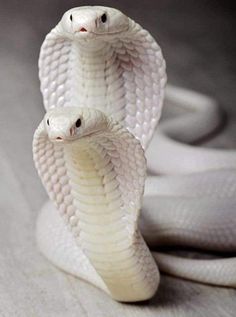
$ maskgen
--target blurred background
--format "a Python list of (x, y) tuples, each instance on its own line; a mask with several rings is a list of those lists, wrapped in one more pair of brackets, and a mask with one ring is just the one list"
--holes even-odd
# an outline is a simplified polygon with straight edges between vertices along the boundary
[[(40, 47), (46, 35), (56, 24), (68, 8), (89, 4), (111, 6), (119, 9), (151, 32), (161, 46), (166, 61), (169, 83), (196, 90), (216, 98), (228, 114), (228, 123), (222, 134), (215, 139), (212, 144), (229, 148), (236, 148), (236, 107), (235, 103), (236, 61), (236, 43), (235, 39), (236, 13), (234, 1), (220, 0), (159, 0), (155, 1), (145, 0), (93, 1), (49, 0), (0, 0), (0, 173), (1, 177), (0, 192), (0, 301), (0, 316), (25, 316), (26, 308), (29, 316), (36, 316), (35, 312), (44, 307), (44, 316), (54, 316), (56, 306), (63, 317), (68, 316), (65, 308), (77, 310), (73, 296), (63, 292), (66, 277), (41, 257), (35, 244), (35, 224), (38, 211), (46, 199), (46, 195), (38, 178), (33, 164), (31, 146), (33, 134), (43, 116), (44, 110), (39, 85), (37, 64)], [(211, 288), (209, 293), (207, 287), (180, 281), (176, 283), (165, 283), (169, 278), (165, 278), (158, 296), (158, 304), (168, 302), (170, 294), (180, 306), (188, 304), (191, 310), (192, 301), (189, 297), (197, 295), (197, 302), (208, 311), (209, 307), (219, 306), (215, 316), (224, 316), (219, 312), (224, 305), (228, 311), (227, 316), (236, 316), (232, 305), (235, 301), (235, 293)], [(88, 306), (95, 304), (91, 293), (99, 292), (91, 286), (87, 294), (84, 287), (81, 294), (85, 293)], [(179, 292), (178, 285), (186, 285), (185, 292)], [(54, 297), (53, 292), (53, 287), (59, 291)], [(212, 305), (205, 305), (207, 300), (212, 301)], [(214, 316), (207, 313), (200, 316)], [(81, 280), (76, 285), (81, 285)], [(188, 298), (187, 304), (184, 298)]]

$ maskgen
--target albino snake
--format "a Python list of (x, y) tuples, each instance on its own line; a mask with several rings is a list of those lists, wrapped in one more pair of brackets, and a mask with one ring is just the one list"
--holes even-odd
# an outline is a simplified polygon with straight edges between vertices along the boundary
[[(47, 36), (41, 49), (39, 62), (41, 89), (47, 114), (35, 133), (33, 144), (33, 151), (35, 163), (46, 190), (58, 209), (47, 203), (40, 214), (37, 225), (37, 238), (41, 251), (57, 266), (98, 286), (118, 301), (135, 301), (148, 299), (154, 295), (159, 283), (159, 273), (153, 257), (161, 270), (170, 274), (205, 283), (229, 286), (236, 286), (236, 259), (192, 260), (155, 252), (151, 255), (142, 236), (149, 246), (170, 245), (182, 245), (220, 251), (236, 251), (235, 211), (236, 175), (235, 170), (236, 152), (195, 147), (187, 144), (202, 138), (217, 128), (221, 120), (220, 111), (212, 100), (199, 94), (172, 87), (167, 88), (166, 99), (170, 104), (186, 108), (187, 112), (182, 116), (164, 121), (155, 131), (161, 113), (166, 80), (165, 63), (159, 46), (147, 31), (116, 9), (95, 6), (75, 8), (66, 12), (59, 23)], [(146, 152), (148, 168), (152, 174), (176, 174), (164, 176), (148, 176), (145, 185), (145, 195), (142, 203), (143, 190), (146, 172), (146, 164), (143, 148)], [(141, 207), (142, 211), (139, 227), (137, 221)], [(151, 146), (147, 147), (153, 136)]]

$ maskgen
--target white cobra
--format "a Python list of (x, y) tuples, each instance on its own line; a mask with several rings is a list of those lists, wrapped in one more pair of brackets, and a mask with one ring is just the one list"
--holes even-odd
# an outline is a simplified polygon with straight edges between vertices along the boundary
[[(39, 63), (39, 72), (44, 103), (46, 110), (71, 106), (97, 109), (119, 122), (139, 140), (147, 155), (148, 167), (152, 174), (159, 174), (147, 178), (140, 222), (141, 231), (147, 243), (152, 246), (167, 245), (182, 245), (219, 251), (236, 251), (235, 211), (236, 175), (235, 171), (236, 157), (235, 151), (230, 151), (202, 148), (186, 144), (191, 144), (209, 134), (218, 127), (221, 121), (221, 113), (213, 100), (199, 94), (172, 87), (167, 87), (166, 102), (173, 107), (178, 106), (186, 110), (183, 115), (160, 124), (149, 148), (147, 147), (152, 137), (161, 114), (166, 79), (165, 64), (160, 48), (150, 34), (139, 25), (116, 9), (95, 6), (75, 8), (66, 12), (59, 23), (47, 36), (41, 48)], [(105, 289), (100, 279), (94, 280), (95, 272), (90, 271), (88, 259), (83, 256), (70, 230), (65, 226), (58, 212), (48, 203), (44, 208), (38, 220), (37, 233), (38, 242), (43, 253), (58, 266), (71, 273), (84, 278)], [(201, 282), (219, 285), (236, 286), (236, 258), (212, 260), (196, 260), (180, 258), (160, 253), (154, 254), (160, 269), (170, 274)], [(59, 163), (66, 166), (66, 177), (73, 179), (65, 156), (57, 153), (59, 162), (53, 158), (55, 154), (51, 144), (47, 142), (46, 151), (42, 150), (42, 162), (38, 161), (37, 168), (43, 166), (49, 170), (55, 186), (50, 186), (52, 200), (59, 196), (59, 201), (65, 199), (64, 186), (56, 186), (60, 173), (55, 172)], [(84, 260), (85, 266), (80, 265), (80, 255)], [(70, 217), (73, 224), (74, 212)], [(151, 292), (142, 299), (150, 297)], [(136, 300), (127, 297), (127, 301)]]
[[(33, 146), (35, 163), (41, 178), (50, 198), (54, 201), (59, 211), (72, 234), (77, 246), (81, 254), (76, 261), (78, 276), (90, 281), (109, 293), (115, 299), (121, 301), (135, 301), (148, 299), (154, 295), (159, 283), (159, 272), (152, 256), (138, 229), (138, 219), (143, 194), (146, 171), (146, 162), (143, 150), (139, 141), (121, 125), (108, 118), (100, 111), (87, 108), (70, 107), (49, 110), (44, 119), (35, 133)], [(45, 221), (39, 240), (42, 250), (46, 250), (49, 259), (51, 257), (48, 248), (48, 236), (45, 240)], [(69, 251), (73, 253), (72, 245), (68, 245)], [(63, 261), (69, 261), (64, 256)]]

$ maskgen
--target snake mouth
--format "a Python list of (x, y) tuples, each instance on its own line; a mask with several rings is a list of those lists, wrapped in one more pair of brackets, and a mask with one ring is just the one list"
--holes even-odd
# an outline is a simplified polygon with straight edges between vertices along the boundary
[(76, 36), (77, 35), (84, 34), (84, 36), (87, 34), (93, 34), (93, 32), (86, 29), (86, 28), (83, 27), (73, 32)]
[(89, 31), (84, 27), (81, 27), (81, 28), (75, 31), (74, 30), (74, 34), (87, 33), (93, 33)]
[(84, 27), (78, 30), (74, 31), (74, 35), (83, 37), (100, 37), (107, 36), (118, 35), (120, 34), (128, 31), (129, 27), (128, 27), (125, 29), (120, 31), (106, 32), (101, 32), (101, 33), (94, 31), (89, 31), (85, 28)]
[(55, 138), (50, 138), (50, 141), (54, 143), (71, 143), (75, 141), (76, 140), (78, 139), (75, 137), (63, 137), (65, 138), (61, 137), (53, 137)]
[(65, 142), (65, 138), (64, 140), (63, 138), (58, 136), (59, 137), (50, 138), (51, 141), (56, 143)]

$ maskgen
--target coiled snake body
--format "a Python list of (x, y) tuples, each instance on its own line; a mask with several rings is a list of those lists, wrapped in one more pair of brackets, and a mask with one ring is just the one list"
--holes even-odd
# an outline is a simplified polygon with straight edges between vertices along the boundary
[[(81, 7), (67, 11), (59, 23), (47, 36), (42, 46), (39, 61), (41, 89), (47, 114), (35, 133), (33, 147), (34, 158), (39, 174), (50, 197), (55, 203), (58, 210), (47, 204), (42, 211), (37, 224), (37, 238), (41, 250), (50, 260), (63, 269), (87, 280), (101, 288), (117, 300), (124, 301), (144, 300), (152, 297), (158, 287), (159, 277), (157, 266), (138, 229), (138, 218), (140, 207), (142, 211), (140, 222), (141, 231), (148, 245), (185, 245), (223, 251), (236, 250), (235, 209), (236, 175), (234, 170), (236, 161), (236, 152), (198, 148), (178, 142), (190, 143), (209, 133), (219, 125), (220, 113), (214, 102), (206, 97), (175, 88), (168, 88), (166, 97), (170, 104), (181, 106), (189, 110), (186, 115), (161, 123), (151, 145), (146, 152), (149, 170), (153, 173), (164, 174), (177, 174), (173, 176), (148, 176), (145, 186), (144, 202), (141, 207), (146, 169), (144, 153), (152, 137), (161, 114), (166, 79), (165, 64), (160, 48), (148, 32), (116, 9), (101, 7)], [(153, 253), (161, 270), (176, 275), (202, 282), (230, 286), (236, 286), (236, 259), (202, 260), (183, 259), (160, 253)]]

